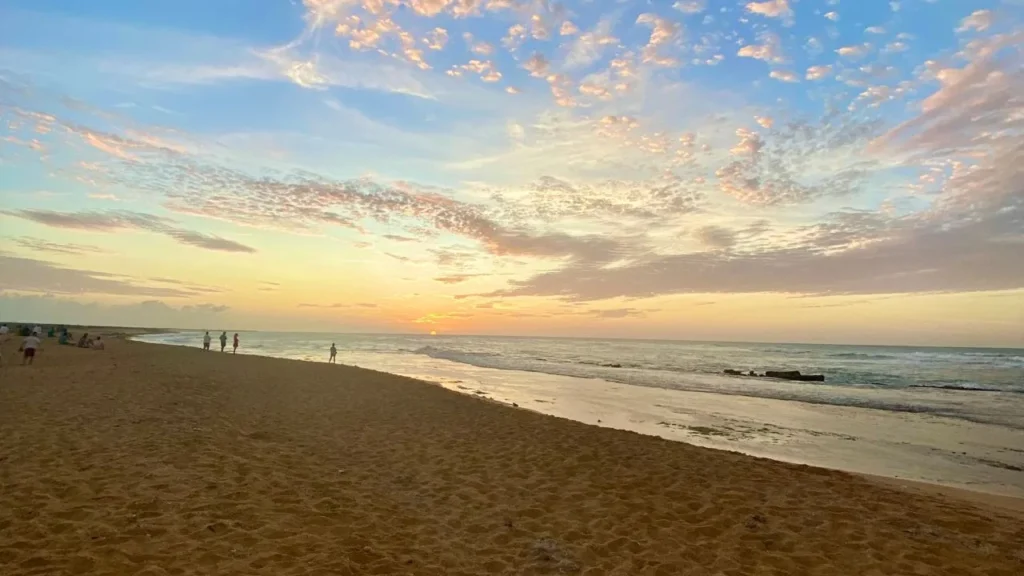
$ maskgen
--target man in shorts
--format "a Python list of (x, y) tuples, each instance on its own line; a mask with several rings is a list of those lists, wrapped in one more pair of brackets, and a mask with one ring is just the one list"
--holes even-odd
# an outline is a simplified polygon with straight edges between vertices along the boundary
[(22, 365), (32, 365), (34, 361), (34, 358), (41, 344), (40, 338), (34, 335), (26, 336), (20, 349), (23, 352)]

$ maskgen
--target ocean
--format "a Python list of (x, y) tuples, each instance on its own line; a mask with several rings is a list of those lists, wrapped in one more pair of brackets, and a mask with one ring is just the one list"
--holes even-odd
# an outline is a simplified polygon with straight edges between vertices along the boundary
[[(338, 347), (338, 362), (431, 381), (457, 391), (577, 420), (785, 460), (1024, 496), (1024, 349), (906, 347), (454, 336), (320, 334), (242, 332), (240, 353), (310, 361), (326, 361), (332, 341)], [(824, 375), (826, 382), (799, 382), (723, 374), (725, 368), (746, 371), (791, 370)], [(202, 332), (152, 334), (137, 338), (145, 342), (201, 347)]]

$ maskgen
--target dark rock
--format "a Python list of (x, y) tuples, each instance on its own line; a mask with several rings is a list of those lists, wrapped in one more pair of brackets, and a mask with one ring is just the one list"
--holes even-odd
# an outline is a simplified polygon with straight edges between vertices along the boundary
[(826, 378), (822, 375), (804, 375), (797, 371), (767, 371), (765, 374), (766, 377), (790, 380), (799, 381), (803, 381), (824, 382)]
[(615, 363), (610, 363), (608, 364), (602, 364), (601, 366), (605, 367), (616, 368), (621, 368), (622, 366), (621, 364)]
[(740, 371), (731, 369), (727, 369), (723, 371), (725, 374), (730, 375), (740, 376), (744, 374)]
[(753, 371), (749, 371), (747, 375), (753, 377), (758, 375)]

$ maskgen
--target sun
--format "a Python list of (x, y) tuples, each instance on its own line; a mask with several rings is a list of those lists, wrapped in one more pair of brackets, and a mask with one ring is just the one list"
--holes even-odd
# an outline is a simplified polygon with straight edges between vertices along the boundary
[(437, 332), (433, 330), (431, 330), (430, 333), (431, 336), (436, 336), (437, 334)]

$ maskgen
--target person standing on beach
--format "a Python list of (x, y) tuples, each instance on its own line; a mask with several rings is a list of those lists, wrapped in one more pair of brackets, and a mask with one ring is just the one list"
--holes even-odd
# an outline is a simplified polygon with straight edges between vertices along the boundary
[(219, 339), (220, 341), (220, 348), (221, 352), (224, 352), (227, 342), (227, 336), (226, 331), (221, 334)]
[(233, 339), (233, 354), (236, 354), (239, 346), (239, 337), (238, 333), (235, 333)]
[(210, 348), (211, 342), (211, 337), (208, 331), (207, 331), (204, 336), (203, 341), (203, 350), (207, 352)]
[[(9, 330), (8, 325), (4, 324), (0, 326), (0, 346), (2, 346), (8, 339)], [(4, 365), (3, 364), (3, 359), (2, 350), (0, 350), (0, 366)]]
[(41, 345), (41, 341), (39, 337), (33, 334), (25, 338), (20, 349), (23, 353), (22, 365), (29, 364), (27, 365), (32, 365), (37, 351)]
[(331, 346), (330, 349), (330, 354), (329, 363), (336, 363), (336, 358), (337, 350), (334, 342)]

